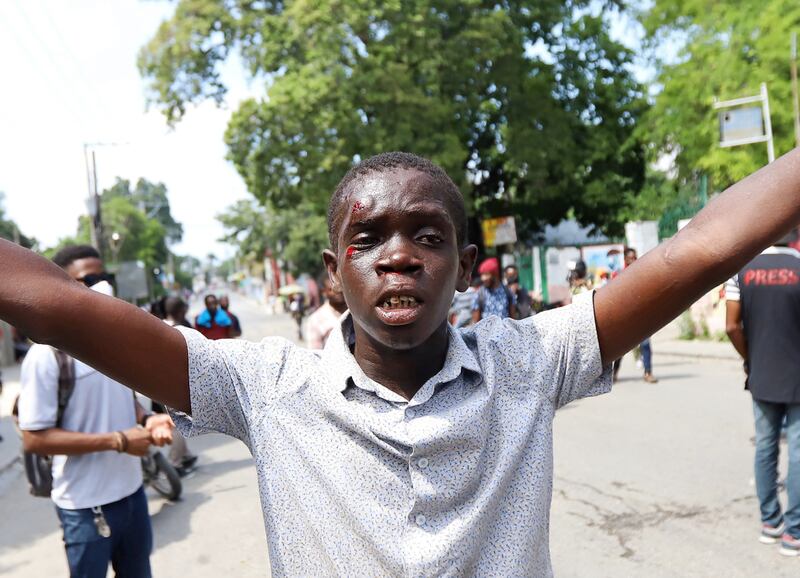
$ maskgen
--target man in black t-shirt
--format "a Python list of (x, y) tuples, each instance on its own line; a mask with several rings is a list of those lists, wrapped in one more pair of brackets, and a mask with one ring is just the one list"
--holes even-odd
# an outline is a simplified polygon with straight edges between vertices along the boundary
[[(762, 520), (761, 542), (767, 544), (781, 543), (781, 555), (800, 556), (800, 252), (788, 246), (797, 238), (796, 233), (787, 237), (755, 258), (726, 285), (727, 331), (733, 345), (744, 359), (747, 373), (746, 387), (753, 396), (756, 438), (755, 475)], [(786, 482), (788, 501), (784, 514), (778, 498), (778, 464), (781, 427), (786, 421), (789, 458), (789, 470)]]

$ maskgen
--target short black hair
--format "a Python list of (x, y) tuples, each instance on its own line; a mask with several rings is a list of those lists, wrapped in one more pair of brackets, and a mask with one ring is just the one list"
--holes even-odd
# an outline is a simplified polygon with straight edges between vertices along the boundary
[(216, 295), (212, 293), (208, 294), (204, 297), (204, 304), (207, 304), (209, 299), (213, 299), (212, 298), (217, 301), (218, 301), (218, 299)]
[(188, 307), (187, 306), (183, 299), (177, 296), (172, 296), (165, 299), (164, 304), (164, 312), (166, 316), (175, 318), (184, 310)]
[(399, 168), (416, 170), (430, 176), (446, 200), (456, 231), (458, 246), (464, 246), (467, 241), (467, 215), (463, 195), (453, 181), (442, 168), (427, 159), (411, 153), (394, 151), (379, 154), (355, 164), (345, 175), (339, 183), (330, 200), (327, 215), (328, 232), (331, 246), (335, 249), (338, 243), (338, 228), (341, 222), (341, 213), (340, 208), (349, 191), (350, 185), (360, 178), (374, 172), (381, 172)]
[(89, 245), (69, 245), (61, 249), (53, 256), (52, 261), (64, 270), (75, 261), (88, 258), (100, 258), (100, 255), (96, 248)]
[(638, 253), (636, 249), (635, 248), (626, 246), (624, 249), (623, 254), (623, 255), (627, 255), (631, 253), (636, 254), (637, 254), (638, 257)]

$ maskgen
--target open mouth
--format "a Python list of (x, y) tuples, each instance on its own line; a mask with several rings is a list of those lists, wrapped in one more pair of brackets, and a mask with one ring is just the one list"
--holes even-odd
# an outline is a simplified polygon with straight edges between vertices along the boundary
[(394, 296), (387, 299), (382, 303), (381, 308), (388, 310), (394, 310), (418, 307), (420, 303), (412, 296)]
[(413, 322), (418, 318), (420, 310), (422, 306), (422, 302), (413, 296), (407, 295), (398, 295), (386, 298), (383, 302), (376, 307), (379, 318), (388, 325), (392, 325), (396, 326), (409, 324)]

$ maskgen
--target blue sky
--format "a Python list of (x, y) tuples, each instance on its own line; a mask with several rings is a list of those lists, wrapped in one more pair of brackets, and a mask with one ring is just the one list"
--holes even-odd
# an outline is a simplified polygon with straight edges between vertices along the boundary
[(98, 142), (125, 144), (97, 147), (98, 181), (102, 189), (112, 184), (116, 176), (135, 180), (139, 176), (168, 185), (174, 217), (184, 224), (185, 238), (175, 251), (203, 256), (212, 251), (220, 257), (232, 254), (232, 249), (215, 241), (223, 232), (213, 216), (237, 199), (247, 197), (246, 188), (231, 164), (224, 160), (225, 148), (222, 138), (232, 108), (252, 93), (237, 61), (231, 61), (224, 70), (230, 92), (223, 110), (208, 102), (191, 111), (175, 130), (170, 130), (157, 110), (146, 111), (144, 85), (135, 66), (137, 52), (174, 9), (174, 3), (136, 0), (73, 0), (69, 2), (45, 0), (14, 0), (0, 2), (0, 75), (4, 82), (0, 95), (0, 191), (5, 192), (5, 209), (25, 234), (35, 236), (43, 246), (53, 245), (61, 237), (74, 234), (79, 215), (86, 212), (87, 185), (82, 144)]

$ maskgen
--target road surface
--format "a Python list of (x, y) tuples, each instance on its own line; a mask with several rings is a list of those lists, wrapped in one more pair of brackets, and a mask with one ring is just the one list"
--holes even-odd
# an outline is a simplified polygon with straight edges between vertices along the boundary
[[(640, 381), (631, 355), (623, 363), (622, 378), (612, 394), (571, 404), (558, 413), (555, 423), (555, 470), (551, 530), (551, 547), (556, 577), (639, 577), (800, 577), (800, 560), (780, 557), (776, 548), (758, 544), (759, 521), (753, 483), (753, 431), (750, 396), (742, 390), (741, 366), (733, 361), (658, 356), (657, 347), (654, 351), (655, 374), (662, 380), (653, 386)], [(248, 451), (240, 442), (221, 436), (207, 436), (190, 440), (191, 448), (200, 455), (200, 468), (185, 484), (184, 498), (173, 505), (151, 494), (150, 505), (155, 535), (154, 576), (245, 577), (268, 575), (268, 562), (255, 474)], [(0, 534), (0, 575), (18, 577), (67, 575), (55, 512), (49, 500), (28, 497), (23, 474), (17, 464), (0, 477), (0, 512), (3, 522)], [(247, 339), (277, 334), (292, 338), (297, 330), (288, 315), (271, 316), (254, 303), (234, 296), (232, 308), (240, 317)]]

